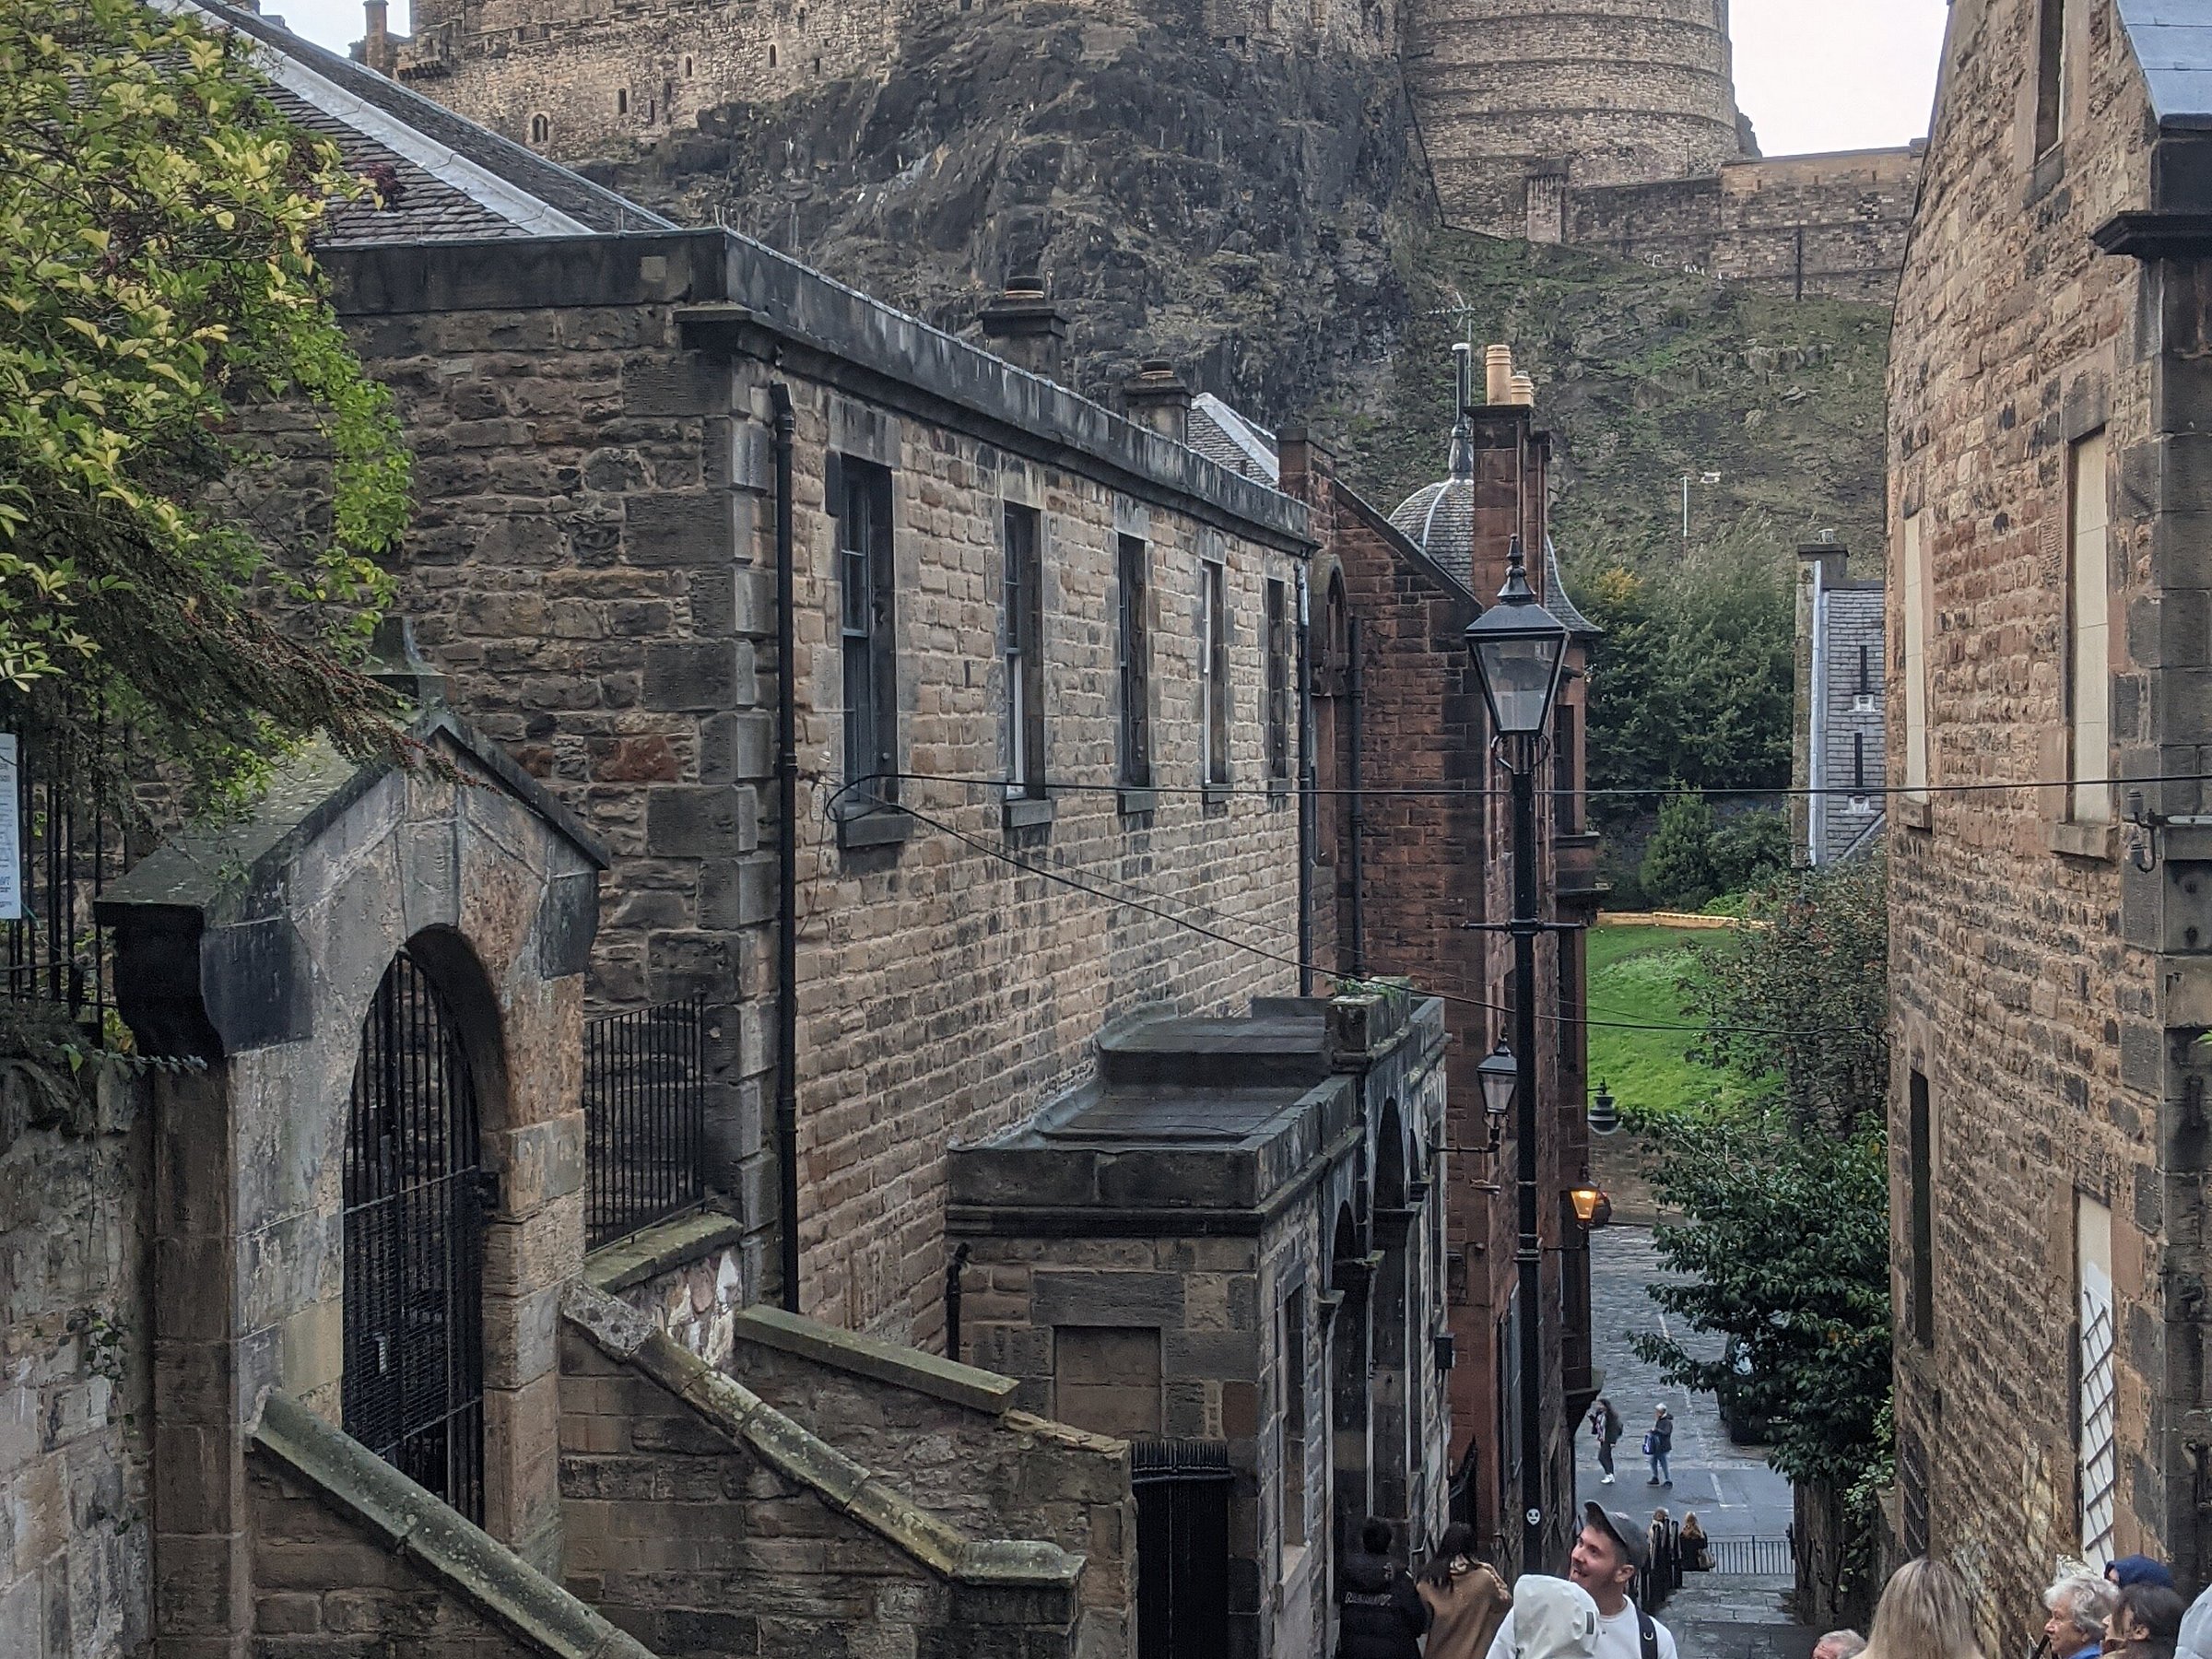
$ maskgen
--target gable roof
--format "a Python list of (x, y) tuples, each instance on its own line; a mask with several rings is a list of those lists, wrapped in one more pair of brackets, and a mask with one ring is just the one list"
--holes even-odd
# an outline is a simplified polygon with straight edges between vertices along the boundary
[(1279, 484), (1279, 462), (1274, 434), (1252, 421), (1211, 393), (1200, 393), (1194, 398), (1188, 424), (1189, 446), (1225, 468), (1271, 485)]
[(370, 69), (302, 39), (269, 18), (213, 0), (162, 0), (174, 10), (196, 13), (211, 25), (250, 39), (255, 65), (272, 81), (271, 100), (287, 118), (336, 142), (349, 170), (366, 172), (386, 168), (397, 187), (382, 207), (370, 202), (336, 204), (319, 239), (324, 245), (534, 237), (676, 229), (672, 222)]
[(2212, 127), (2212, 0), (2116, 0), (2117, 11), (2146, 81), (2153, 113), (2162, 126)]

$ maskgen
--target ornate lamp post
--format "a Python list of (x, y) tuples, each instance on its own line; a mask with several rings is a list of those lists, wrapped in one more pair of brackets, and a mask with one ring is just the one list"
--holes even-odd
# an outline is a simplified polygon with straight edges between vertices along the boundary
[[(1511, 545), (1508, 573), (1495, 604), (1465, 630), (1494, 733), (1493, 757), (1511, 777), (1513, 874), (1511, 932), (1514, 947), (1513, 1059), (1517, 1142), (1521, 1453), (1524, 1504), (1523, 1571), (1542, 1571), (1546, 1473), (1542, 1425), (1541, 1279), (1538, 1205), (1535, 940), (1546, 929), (1538, 911), (1535, 777), (1547, 747), (1551, 714), (1570, 640), (1569, 629), (1542, 606), (1528, 583), (1523, 545), (1516, 535)], [(1492, 1063), (1509, 1051), (1503, 1045), (1481, 1068), (1487, 1105), (1492, 1102)]]

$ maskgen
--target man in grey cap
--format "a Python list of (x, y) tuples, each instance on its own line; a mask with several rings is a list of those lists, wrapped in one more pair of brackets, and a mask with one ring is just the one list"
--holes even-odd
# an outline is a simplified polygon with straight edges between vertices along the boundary
[[(1594, 1659), (1679, 1659), (1672, 1632), (1636, 1606), (1632, 1594), (1637, 1573), (1649, 1570), (1649, 1547), (1645, 1534), (1626, 1513), (1606, 1512), (1599, 1502), (1586, 1504), (1583, 1527), (1570, 1559), (1570, 1581), (1589, 1594), (1599, 1613)], [(1509, 1611), (1486, 1659), (1515, 1659), (1513, 1615)]]

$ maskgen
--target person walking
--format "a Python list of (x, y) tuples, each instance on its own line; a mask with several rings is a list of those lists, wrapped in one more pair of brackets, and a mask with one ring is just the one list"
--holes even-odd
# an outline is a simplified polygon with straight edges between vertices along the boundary
[(1371, 1516), (1361, 1524), (1359, 1550), (1347, 1552), (1339, 1567), (1339, 1659), (1420, 1659), (1419, 1640), (1430, 1623), (1428, 1606), (1410, 1580), (1394, 1568), (1390, 1558), (1393, 1537), (1390, 1523)]
[[(1593, 1659), (1679, 1659), (1673, 1634), (1633, 1598), (1640, 1573), (1648, 1577), (1651, 1564), (1645, 1533), (1626, 1513), (1606, 1511), (1598, 1502), (1585, 1505), (1584, 1523), (1570, 1559), (1570, 1582), (1589, 1594), (1598, 1612), (1598, 1631)], [(1531, 1579), (1524, 1578), (1514, 1587), (1515, 1601), (1490, 1646), (1488, 1659), (1529, 1659), (1516, 1649), (1516, 1625), (1523, 1616), (1523, 1597)]]
[(2173, 1588), (2145, 1580), (2140, 1580), (2119, 1590), (2115, 1606), (2108, 1617), (2103, 1649), (2107, 1654), (2133, 1659), (2173, 1659), (2187, 1605)]
[(2119, 1591), (2110, 1583), (2079, 1565), (2062, 1571), (2043, 1593), (2043, 1604), (2049, 1615), (2043, 1628), (2043, 1650), (2050, 1659), (2096, 1659), (2106, 1633), (2106, 1621), (2117, 1603)]
[(1625, 1433), (1625, 1427), (1618, 1412), (1608, 1399), (1601, 1396), (1592, 1407), (1589, 1423), (1601, 1470), (1601, 1484), (1613, 1485), (1616, 1479), (1614, 1448)]
[(1417, 1578), (1416, 1588), (1430, 1617), (1424, 1659), (1483, 1659), (1516, 1597), (1495, 1571), (1477, 1558), (1475, 1529), (1464, 1524), (1453, 1524), (1444, 1530), (1434, 1556)]
[(1679, 1532), (1679, 1546), (1682, 1568), (1686, 1571), (1704, 1572), (1712, 1571), (1712, 1565), (1709, 1538), (1694, 1512), (1686, 1512)]
[(1662, 1405), (1656, 1407), (1653, 1424), (1644, 1436), (1643, 1450), (1652, 1469), (1648, 1485), (1672, 1487), (1670, 1460), (1674, 1431), (1674, 1423), (1667, 1407)]
[(1956, 1570), (1940, 1561), (1924, 1558), (1909, 1561), (1893, 1572), (1879, 1599), (1863, 1659), (1982, 1659), (1974, 1635), (1971, 1606), (1965, 1583)]
[(2106, 1566), (2104, 1576), (2109, 1583), (2123, 1590), (2138, 1583), (2147, 1583), (2171, 1590), (2175, 1585), (2170, 1569), (2152, 1558), (2139, 1553), (2118, 1559)]
[(1524, 1574), (1514, 1587), (1514, 1601), (1519, 1616), (1517, 1631), (1506, 1638), (1512, 1659), (1596, 1659), (1600, 1622), (1594, 1599), (1577, 1583), (1543, 1575)]

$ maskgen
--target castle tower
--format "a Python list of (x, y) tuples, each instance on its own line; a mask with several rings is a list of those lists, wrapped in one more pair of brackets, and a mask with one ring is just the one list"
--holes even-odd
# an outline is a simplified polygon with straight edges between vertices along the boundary
[(1407, 70), (1444, 209), (1452, 223), (1497, 234), (1558, 241), (1565, 189), (1710, 176), (1742, 151), (1731, 68), (1727, 0), (1408, 0)]

